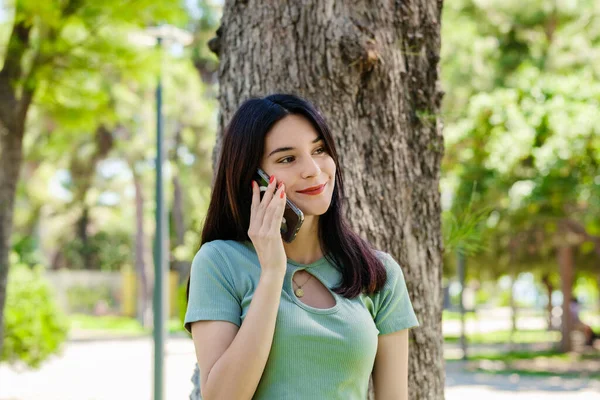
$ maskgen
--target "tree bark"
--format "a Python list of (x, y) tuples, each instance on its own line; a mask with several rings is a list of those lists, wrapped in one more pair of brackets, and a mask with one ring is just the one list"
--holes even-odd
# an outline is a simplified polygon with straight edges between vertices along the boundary
[[(19, 171), (22, 159), (22, 144), (23, 132), (18, 132), (13, 125), (12, 130), (5, 121), (0, 119), (0, 354), (2, 354), (2, 346), (4, 338), (4, 327), (3, 318), (6, 299), (6, 291), (9, 263), (9, 257), (11, 246), (11, 236), (13, 224), (13, 215), (15, 194), (19, 176)], [(0, 108), (4, 106), (0, 102)]]
[[(6, 290), (9, 265), (9, 255), (11, 247), (11, 236), (13, 225), (13, 216), (15, 195), (23, 156), (23, 139), (26, 116), (33, 97), (35, 86), (31, 77), (31, 72), (35, 65), (35, 60), (29, 70), (24, 73), (22, 59), (28, 48), (31, 28), (26, 21), (18, 21), (14, 25), (10, 35), (3, 66), (0, 72), (0, 354), (2, 354), (4, 335), (4, 308), (6, 300)], [(17, 8), (21, 7), (17, 1)], [(22, 85), (17, 84), (22, 81)]]
[(442, 264), (441, 211), (439, 189), (440, 164), (443, 154), (443, 142), (439, 112), (442, 95), (438, 79), (441, 0), (367, 1), (342, 1), (266, 2), (229, 0), (225, 2), (222, 23), (216, 39), (211, 42), (211, 48), (220, 54), (219, 83), (220, 116), (215, 155), (220, 149), (223, 129), (239, 105), (249, 97), (266, 95), (275, 92), (294, 92), (314, 102), (328, 120), (336, 141), (347, 185), (346, 214), (354, 228), (377, 248), (387, 251), (397, 259), (403, 267), (411, 299), (420, 323), (410, 334), (409, 378), (411, 399), (444, 399), (443, 339), (441, 329), (442, 305)]

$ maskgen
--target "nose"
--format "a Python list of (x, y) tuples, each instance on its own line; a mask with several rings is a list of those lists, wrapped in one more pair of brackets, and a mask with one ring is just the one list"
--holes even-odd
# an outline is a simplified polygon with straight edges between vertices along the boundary
[(320, 167), (317, 162), (313, 157), (307, 157), (307, 160), (303, 166), (303, 171), (302, 176), (303, 178), (307, 178), (320, 175), (321, 171)]

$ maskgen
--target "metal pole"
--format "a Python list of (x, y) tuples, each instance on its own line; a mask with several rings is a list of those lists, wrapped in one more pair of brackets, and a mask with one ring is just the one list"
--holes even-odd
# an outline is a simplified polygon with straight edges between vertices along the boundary
[[(154, 344), (154, 400), (164, 400), (164, 347), (166, 332), (164, 320), (166, 312), (167, 288), (165, 280), (167, 273), (166, 252), (167, 248), (166, 243), (166, 217), (164, 203), (163, 172), (164, 151), (163, 142), (162, 99), (162, 91), (161, 72), (159, 72), (156, 94), (156, 146), (157, 150), (156, 159), (156, 208), (155, 212), (156, 224), (156, 230), (154, 246), (155, 275), (154, 290), (154, 310), (153, 314), (154, 320), (153, 328)], [(158, 37), (157, 46), (160, 50), (162, 43), (162, 38)]]

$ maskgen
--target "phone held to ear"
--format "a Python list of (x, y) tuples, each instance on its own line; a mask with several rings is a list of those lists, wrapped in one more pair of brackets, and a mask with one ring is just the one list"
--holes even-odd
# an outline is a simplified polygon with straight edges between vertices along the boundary
[[(286, 203), (281, 228), (282, 239), (288, 243), (292, 242), (295, 238), (304, 220), (304, 214), (296, 205), (286, 198)], [(270, 176), (258, 167), (255, 179), (258, 182), (261, 194), (261, 201), (265, 191), (266, 191), (269, 184)]]

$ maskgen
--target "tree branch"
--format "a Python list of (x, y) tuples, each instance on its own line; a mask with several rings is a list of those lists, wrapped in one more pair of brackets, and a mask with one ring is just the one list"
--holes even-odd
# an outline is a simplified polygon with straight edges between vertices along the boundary
[(0, 73), (0, 104), (4, 105), (0, 109), (0, 117), (4, 121), (14, 121), (14, 114), (18, 99), (17, 95), (18, 91), (17, 84), (22, 77), (22, 60), (26, 51), (28, 50), (30, 43), (30, 36), (31, 26), (26, 24), (26, 21), (22, 20), (14, 23), (9, 40), (5, 59), (3, 67)]
[(571, 219), (564, 219), (563, 222), (565, 227), (573, 232), (582, 236), (587, 240), (595, 244), (594, 250), (596, 254), (600, 257), (600, 237), (598, 236), (592, 235), (588, 233), (584, 226), (577, 222)]

